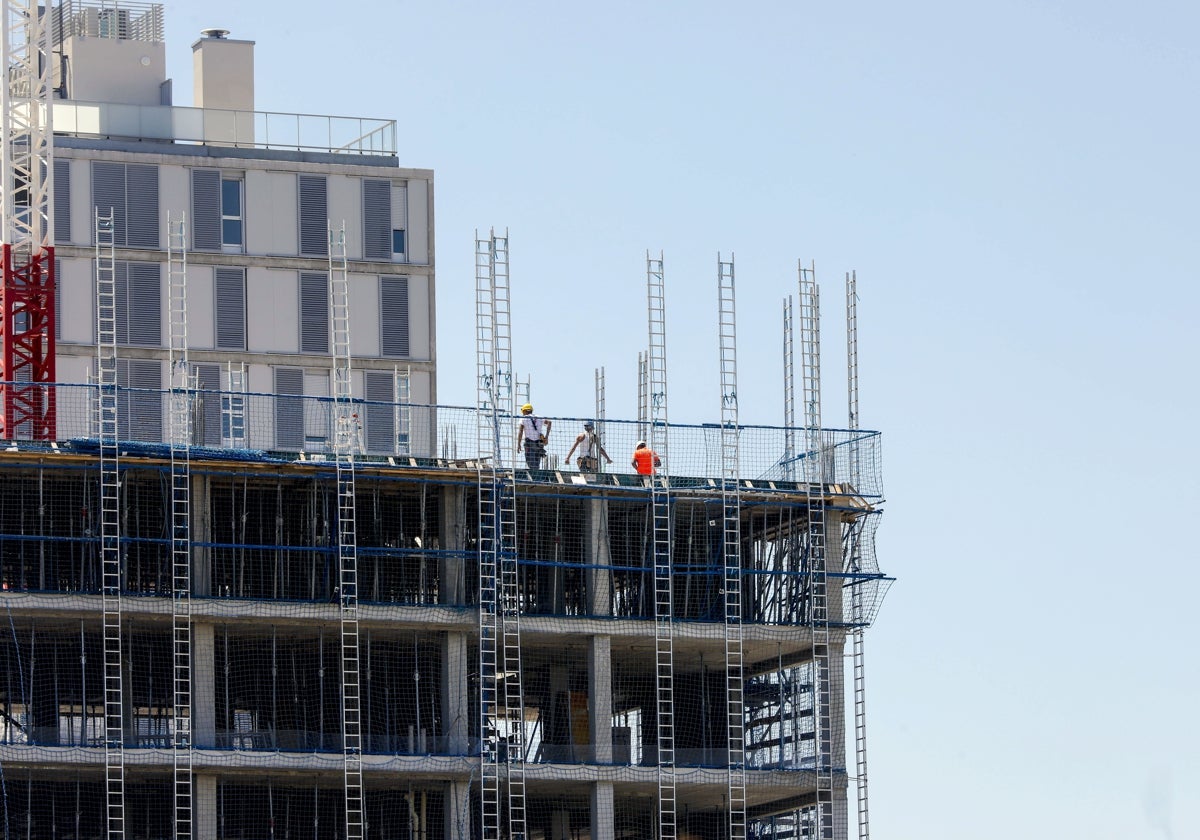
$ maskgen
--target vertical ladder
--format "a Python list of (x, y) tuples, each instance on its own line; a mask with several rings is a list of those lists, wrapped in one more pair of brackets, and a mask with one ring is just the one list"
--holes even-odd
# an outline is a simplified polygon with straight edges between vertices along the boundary
[[(854, 577), (851, 580), (852, 668), (856, 774), (856, 803), (858, 836), (859, 840), (869, 840), (869, 813), (865, 687), (865, 658), (864, 641), (866, 618), (865, 592), (862, 579)], [(846, 277), (846, 309), (848, 428), (854, 433), (860, 429), (859, 404), (858, 343), (856, 272), (847, 272)], [(860, 516), (850, 525), (847, 563), (849, 569), (855, 576), (862, 572), (862, 550), (861, 539), (865, 518)], [(857, 435), (852, 435), (850, 447), (850, 481), (855, 493), (861, 487), (862, 471), (860, 440)]]
[(658, 840), (676, 840), (676, 798), (673, 684), (673, 609), (669, 483), (667, 454), (668, 434), (665, 321), (665, 278), (662, 254), (655, 260), (646, 252), (649, 349), (645, 357), (648, 437), (648, 445), (662, 461), (662, 467), (650, 477), (652, 543), (654, 562), (655, 612), (656, 708), (658, 754)]
[(740, 515), (738, 402), (737, 387), (735, 274), (733, 257), (723, 262), (718, 254), (718, 293), (720, 352), (722, 489), (724, 569), (723, 573), (728, 755), (728, 815), (730, 840), (746, 840), (746, 815), (744, 676), (742, 625), (742, 584)]
[(808, 517), (808, 576), (813, 659), (813, 710), (814, 720), (816, 795), (815, 809), (816, 837), (820, 840), (834, 840), (832, 709), (828, 583), (825, 550), (825, 493), (824, 456), (821, 425), (821, 387), (819, 290), (813, 266), (807, 267), (799, 264), (799, 331), (801, 346), (802, 392), (805, 414), (805, 444), (804, 464), (805, 498)]
[(396, 438), (394, 444), (396, 454), (403, 455), (412, 455), (411, 366), (402, 366), (396, 366), (394, 370), (394, 426)]
[(171, 522), (173, 598), (173, 729), (175, 838), (189, 840), (193, 830), (191, 675), (192, 638), (190, 546), (190, 509), (191, 380), (188, 357), (187, 304), (187, 248), (186, 215), (176, 217), (168, 213), (169, 339), (169, 366), (171, 381), (169, 419), (171, 462)]
[(329, 226), (330, 317), (333, 385), (334, 455), (337, 483), (338, 515), (338, 550), (342, 696), (342, 712), (345, 810), (345, 839), (360, 840), (364, 835), (364, 805), (362, 781), (362, 754), (360, 656), (358, 608), (355, 484), (355, 458), (359, 445), (359, 417), (353, 405), (348, 276), (344, 223), (339, 230)]
[(784, 452), (782, 460), (783, 466), (782, 478), (791, 481), (795, 479), (795, 467), (796, 453), (795, 430), (796, 423), (795, 410), (793, 322), (793, 299), (789, 296), (783, 299), (783, 364)]
[[(598, 446), (602, 446), (602, 442), (604, 438), (604, 427), (606, 416), (606, 369), (602, 366), (595, 369), (595, 390), (594, 405), (595, 439)], [(604, 471), (604, 462), (598, 450), (595, 454), (597, 470)]]
[(119, 506), (120, 479), (119, 475), (115, 255), (114, 215), (111, 209), (106, 215), (96, 208), (94, 230), (97, 295), (97, 347), (98, 435), (100, 446), (100, 534), (104, 675), (106, 819), (108, 839), (124, 839), (124, 749), (121, 617), (121, 562)]
[(229, 361), (226, 365), (226, 393), (221, 397), (222, 419), (222, 435), (223, 445), (230, 448), (247, 448), (247, 433), (245, 413), (246, 407), (246, 368), (244, 362)]
[(648, 353), (639, 351), (637, 362), (638, 366), (637, 375), (637, 435), (639, 440), (644, 440), (648, 438), (647, 426), (649, 414), (648, 395), (649, 388), (648, 379)]
[(500, 840), (501, 805), (500, 800), (500, 731), (497, 690), (499, 617), (497, 607), (499, 539), (497, 496), (498, 474), (497, 463), (501, 452), (499, 407), (496, 403), (492, 263), (492, 239), (480, 239), (477, 231), (475, 253), (476, 287), (477, 422), (477, 449), (479, 616), (480, 754), (481, 840)]
[[(524, 720), (524, 703), (520, 637), (520, 601), (519, 570), (516, 539), (515, 469), (496, 475), (497, 525), (498, 592), (503, 678), (503, 712), (507, 733), (507, 782), (509, 837), (513, 840), (524, 840), (526, 835), (525, 804), (525, 765), (527, 747)], [(507, 232), (500, 238), (493, 231), (490, 238), (495, 372), (493, 379), (496, 391), (493, 403), (498, 408), (512, 403), (511, 322), (511, 294), (509, 282), (509, 245)], [(497, 449), (496, 466), (501, 467), (509, 448), (504, 444)]]

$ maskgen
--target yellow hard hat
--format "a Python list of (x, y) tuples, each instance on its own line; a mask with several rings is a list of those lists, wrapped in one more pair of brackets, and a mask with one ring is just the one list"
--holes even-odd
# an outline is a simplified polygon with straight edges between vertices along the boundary
[(526, 403), (521, 408), (522, 413), (533, 413), (533, 408), (532, 404)]

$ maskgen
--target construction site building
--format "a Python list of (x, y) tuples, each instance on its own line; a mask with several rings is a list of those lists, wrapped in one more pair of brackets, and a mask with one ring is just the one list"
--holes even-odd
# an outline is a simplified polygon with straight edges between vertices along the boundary
[[(661, 415), (652, 313), (648, 416), (632, 421), (590, 417), (615, 463), (588, 474), (560, 463), (583, 418), (555, 418), (544, 468), (528, 469), (515, 451), (512, 394), (506, 394), (507, 236), (481, 240), (477, 323), (481, 378), (479, 405), (437, 406), (434, 322), (433, 172), (398, 166), (394, 121), (257, 112), (253, 94), (253, 44), (210, 29), (195, 43), (195, 107), (171, 105), (160, 4), (70, 0), (45, 12), (54, 47), (55, 383), (38, 385), (55, 414), (48, 434), (28, 423), (7, 425), (0, 447), (0, 820), (8, 837), (602, 840), (851, 837), (855, 780), (866, 786), (857, 696), (849, 757), (845, 657), (874, 616), (887, 584), (873, 555), (882, 495), (878, 433), (809, 423), (674, 425)], [(658, 476), (637, 475), (626, 459), (647, 438), (666, 462)], [(807, 354), (804, 405), (812, 406), (820, 366)], [(865, 795), (858, 796), (858, 835), (865, 835)]]

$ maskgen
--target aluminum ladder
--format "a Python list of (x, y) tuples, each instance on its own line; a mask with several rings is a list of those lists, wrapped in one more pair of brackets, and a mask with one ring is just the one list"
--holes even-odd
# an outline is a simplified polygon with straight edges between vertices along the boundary
[(747, 829), (746, 800), (744, 681), (740, 500), (740, 481), (736, 340), (735, 272), (733, 256), (725, 262), (718, 256), (718, 304), (720, 345), (722, 510), (724, 567), (723, 571), (728, 757), (728, 816), (730, 840), (745, 840)]
[(231, 361), (226, 363), (226, 392), (221, 397), (222, 425), (222, 444), (229, 448), (247, 448), (246, 407), (246, 367), (244, 362), (235, 362)]
[(188, 361), (187, 300), (187, 243), (186, 214), (176, 217), (168, 213), (169, 346), (168, 365), (171, 381), (169, 420), (171, 463), (171, 507), (173, 694), (174, 821), (176, 839), (187, 840), (193, 835), (191, 659), (192, 653), (190, 506), (190, 445), (192, 437), (191, 408), (194, 389)]
[(799, 333), (801, 345), (802, 395), (805, 414), (805, 443), (804, 464), (805, 499), (808, 518), (808, 581), (813, 664), (813, 697), (815, 768), (815, 828), (817, 840), (834, 840), (832, 688), (831, 680), (830, 631), (825, 543), (825, 498), (824, 451), (821, 426), (821, 374), (819, 289), (813, 267), (805, 267), (801, 262), (799, 269)]
[(337, 480), (339, 597), (340, 617), (342, 723), (345, 802), (345, 840), (362, 840), (365, 828), (362, 770), (362, 743), (360, 649), (358, 610), (355, 458), (360, 442), (359, 418), (352, 401), (352, 370), (350, 348), (349, 284), (344, 224), (338, 231), (329, 226), (330, 318), (332, 355), (334, 460)]
[(663, 463), (649, 478), (652, 548), (654, 563), (656, 704), (656, 719), (658, 754), (658, 840), (674, 840), (677, 831), (673, 683), (673, 577), (672, 573), (668, 443), (665, 316), (665, 278), (662, 254), (656, 259), (646, 253), (649, 350), (646, 355), (647, 411), (648, 445)]
[(110, 840), (123, 840), (125, 827), (124, 810), (124, 754), (121, 592), (122, 588), (119, 501), (120, 485), (118, 440), (119, 430), (119, 400), (117, 384), (115, 224), (113, 210), (104, 215), (97, 207), (94, 220), (95, 266), (97, 285), (97, 415), (100, 450), (100, 541), (102, 588), (105, 736), (105, 782), (107, 834)]

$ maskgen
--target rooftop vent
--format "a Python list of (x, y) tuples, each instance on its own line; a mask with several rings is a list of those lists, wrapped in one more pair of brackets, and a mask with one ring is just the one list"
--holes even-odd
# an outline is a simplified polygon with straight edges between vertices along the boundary
[(230, 30), (219, 28), (208, 28), (201, 30), (201, 36), (205, 38), (223, 39), (230, 34)]

